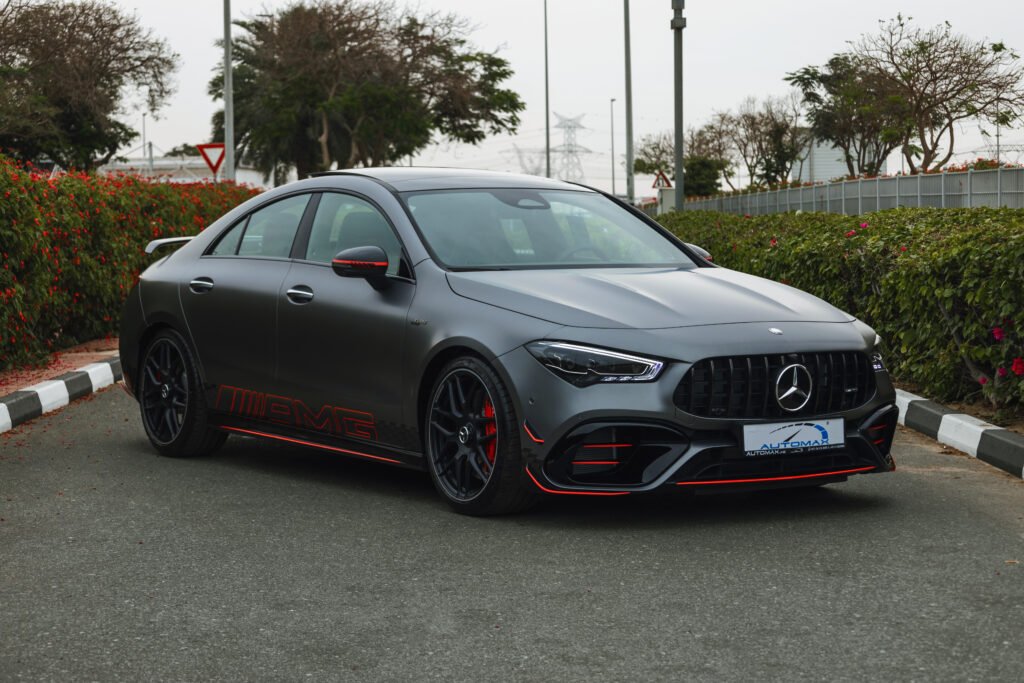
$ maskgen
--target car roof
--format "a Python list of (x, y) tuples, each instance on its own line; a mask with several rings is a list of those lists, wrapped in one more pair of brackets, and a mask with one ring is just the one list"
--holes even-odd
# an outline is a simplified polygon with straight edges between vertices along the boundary
[(319, 177), (335, 175), (360, 175), (376, 179), (389, 185), (400, 192), (449, 189), (490, 188), (519, 188), (582, 191), (591, 191), (587, 188), (557, 180), (538, 176), (471, 169), (427, 167), (380, 167), (350, 169), (314, 174)]

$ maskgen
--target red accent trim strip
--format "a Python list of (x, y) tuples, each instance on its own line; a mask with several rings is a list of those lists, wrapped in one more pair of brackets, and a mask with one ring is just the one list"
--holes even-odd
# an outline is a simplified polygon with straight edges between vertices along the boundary
[(873, 426), (868, 430), (871, 431), (877, 431), (889, 427), (889, 425), (887, 424), (882, 424), (874, 426)]
[(388, 267), (388, 262), (367, 261), (357, 260), (333, 259), (332, 263), (343, 265), (347, 265), (359, 268), (380, 267)]
[(620, 461), (606, 460), (591, 460), (587, 461), (573, 461), (572, 464), (575, 465), (616, 465), (621, 464)]
[(546, 493), (568, 495), (597, 496), (618, 496), (627, 495), (631, 492), (614, 492), (592, 491), (567, 491), (551, 489), (544, 486), (538, 481), (527, 466), (525, 470), (528, 476), (539, 489)]
[(586, 449), (603, 449), (626, 448), (630, 447), (634, 444), (624, 443), (604, 443), (602, 444), (585, 444), (583, 447)]
[(222, 426), (221, 429), (297, 444), (337, 452), (358, 456), (384, 462), (395, 464), (402, 464), (399, 460), (363, 453), (342, 448), (277, 435), (258, 431), (226, 426)]
[(884, 438), (879, 438), (881, 439), (874, 440), (872, 443), (875, 445), (880, 445), (884, 443), (886, 439)]
[(678, 486), (691, 485), (735, 484), (738, 483), (750, 483), (793, 480), (825, 477), (864, 472), (877, 469), (875, 466), (865, 467), (821, 473), (775, 477), (723, 480), (701, 481), (675, 482)]
[(539, 438), (533, 434), (527, 425), (527, 424), (524, 420), (523, 428), (529, 438), (535, 443), (539, 444), (543, 444), (544, 440)]

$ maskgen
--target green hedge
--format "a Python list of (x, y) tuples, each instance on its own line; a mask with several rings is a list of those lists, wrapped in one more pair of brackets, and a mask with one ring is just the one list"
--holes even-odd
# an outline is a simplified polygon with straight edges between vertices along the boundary
[(0, 332), (0, 370), (44, 360), (49, 352), (117, 331), (121, 304), (139, 271), (153, 259), (142, 252), (145, 245), (154, 238), (195, 234), (225, 212), (258, 192), (252, 188), (230, 184), (173, 184), (150, 182), (135, 177), (77, 174), (53, 177), (0, 158)]
[(996, 209), (896, 209), (852, 217), (821, 213), (794, 213), (747, 217), (700, 211), (665, 214), (658, 219), (682, 239), (708, 249), (718, 265), (759, 275), (811, 292), (869, 323), (882, 335), (888, 364), (894, 376), (939, 400), (965, 399), (983, 395), (995, 405), (1024, 405), (1024, 210)]

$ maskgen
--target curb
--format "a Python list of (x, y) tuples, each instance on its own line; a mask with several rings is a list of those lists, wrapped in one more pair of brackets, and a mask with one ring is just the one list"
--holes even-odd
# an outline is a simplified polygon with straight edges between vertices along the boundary
[(29, 386), (0, 398), (0, 433), (5, 432), (20, 424), (67, 405), (69, 402), (93, 393), (122, 379), (122, 371), (119, 357), (115, 355), (108, 359), (87, 365), (49, 380)]
[(1024, 480), (1024, 435), (998, 427), (967, 414), (960, 413), (922, 397), (897, 389), (897, 405), (899, 409), (899, 423), (917, 431), (943, 444), (964, 452)]

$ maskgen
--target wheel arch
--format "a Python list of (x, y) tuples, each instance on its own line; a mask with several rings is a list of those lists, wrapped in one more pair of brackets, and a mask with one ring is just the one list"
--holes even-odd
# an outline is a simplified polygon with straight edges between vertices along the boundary
[(185, 329), (170, 317), (160, 317), (153, 320), (146, 326), (139, 338), (139, 342), (135, 354), (135, 360), (136, 375), (133, 380), (132, 391), (137, 391), (137, 385), (141, 376), (141, 369), (144, 352), (154, 337), (162, 331), (171, 330), (178, 334), (185, 342), (196, 366), (197, 371), (204, 385), (206, 381), (203, 367), (192, 341), (191, 337)]
[[(448, 363), (456, 358), (467, 356), (475, 357), (494, 368), (493, 354), (489, 354), (473, 340), (452, 340), (451, 342), (436, 350), (429, 359), (420, 375), (420, 380), (417, 390), (415, 403), (417, 432), (421, 442), (424, 434), (424, 418), (431, 390), (441, 371)], [(498, 371), (505, 382), (504, 372)]]

